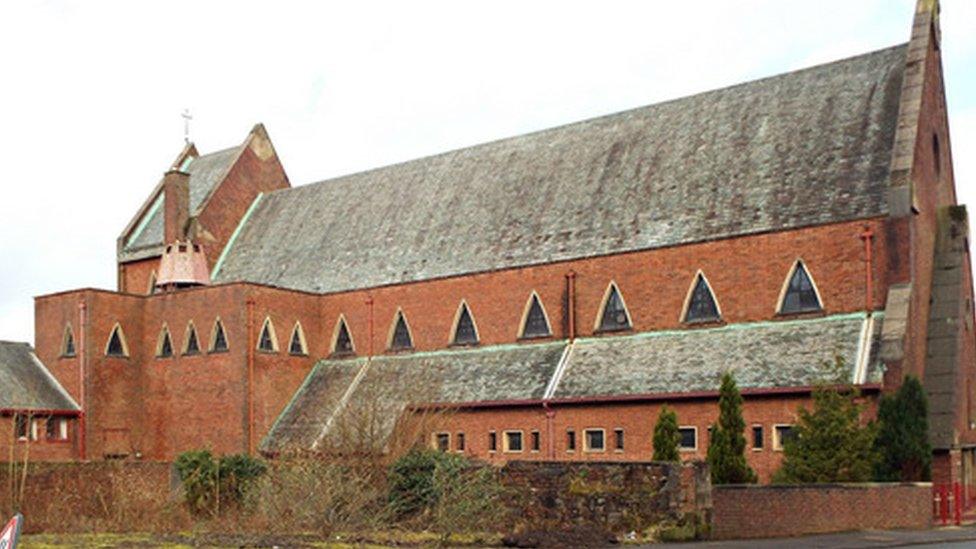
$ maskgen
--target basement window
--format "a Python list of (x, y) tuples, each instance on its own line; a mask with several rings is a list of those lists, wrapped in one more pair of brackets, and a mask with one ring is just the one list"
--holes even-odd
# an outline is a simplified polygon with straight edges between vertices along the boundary
[(510, 453), (523, 452), (523, 435), (522, 431), (506, 431), (504, 441), (504, 451)]
[(586, 429), (584, 432), (584, 450), (588, 452), (601, 452), (605, 451), (605, 431), (602, 429)]
[(546, 337), (551, 335), (550, 324), (537, 294), (533, 292), (529, 299), (521, 333), (521, 338), (527, 338)]
[(689, 426), (684, 427), (679, 427), (679, 433), (680, 437), (679, 444), (679, 451), (697, 451), (697, 427)]

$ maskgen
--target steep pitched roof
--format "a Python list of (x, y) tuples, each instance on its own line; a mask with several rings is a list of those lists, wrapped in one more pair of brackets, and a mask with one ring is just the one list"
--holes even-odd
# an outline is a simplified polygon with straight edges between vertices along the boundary
[(907, 47), (900, 45), (849, 59), (650, 106), (265, 195), (230, 244), (216, 281), (243, 280), (315, 292), (327, 292), (483, 271), (876, 216), (886, 213), (886, 191)]
[[(198, 215), (201, 207), (211, 192), (220, 182), (244, 145), (240, 145), (193, 158), (185, 169), (190, 175), (189, 183), (190, 199), (190, 215)], [(164, 231), (163, 220), (163, 191), (159, 187), (156, 197), (125, 241), (122, 250), (124, 254), (162, 245)]]
[[(369, 363), (366, 359), (320, 361), (262, 443), (262, 451), (279, 452), (291, 449), (320, 450), (322, 442), (362, 430), (367, 420), (371, 431), (387, 437), (407, 403), (468, 403), (494, 401), (537, 401), (546, 398), (563, 399), (685, 393), (717, 390), (721, 373), (731, 368), (741, 388), (809, 387), (821, 382), (880, 383), (883, 368), (877, 357), (881, 320), (868, 321), (862, 313), (803, 320), (736, 324), (719, 328), (646, 333), (633, 335), (579, 339), (567, 350), (567, 341), (374, 357)], [(345, 419), (355, 424), (345, 432), (337, 427)], [(843, 370), (835, 370), (835, 357), (843, 358)], [(364, 406), (370, 414), (361, 413)]]
[(37, 358), (31, 346), (26, 343), (0, 341), (0, 405), (0, 409), (17, 410), (67, 410), (76, 411), (80, 408)]

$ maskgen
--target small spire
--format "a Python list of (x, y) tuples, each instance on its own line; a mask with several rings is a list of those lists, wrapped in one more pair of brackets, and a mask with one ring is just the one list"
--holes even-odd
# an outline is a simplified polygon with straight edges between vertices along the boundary
[(193, 118), (190, 113), (189, 109), (184, 109), (181, 116), (184, 120), (184, 137), (185, 143), (189, 144), (190, 140), (189, 135), (190, 131), (189, 130), (190, 122)]

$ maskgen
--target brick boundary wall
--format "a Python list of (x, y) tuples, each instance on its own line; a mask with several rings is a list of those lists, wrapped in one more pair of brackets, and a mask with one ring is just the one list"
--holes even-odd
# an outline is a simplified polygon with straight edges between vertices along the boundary
[(711, 486), (707, 465), (699, 461), (677, 464), (658, 462), (558, 462), (512, 461), (500, 469), (500, 482), (518, 496), (508, 502), (524, 528), (557, 530), (575, 527), (594, 527), (606, 532), (619, 534), (634, 530), (641, 531), (653, 525), (693, 522), (696, 526), (708, 524), (711, 501)]
[(929, 528), (932, 524), (932, 483), (861, 483), (855, 484), (778, 485), (741, 485), (715, 486), (712, 491), (712, 539), (733, 539), (795, 536), (808, 534), (873, 529)]

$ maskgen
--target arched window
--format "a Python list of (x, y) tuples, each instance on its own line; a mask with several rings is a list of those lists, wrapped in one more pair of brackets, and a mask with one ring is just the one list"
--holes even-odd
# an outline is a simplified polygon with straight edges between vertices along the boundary
[(354, 354), (354, 345), (344, 317), (343, 315), (339, 315), (333, 336), (331, 354), (335, 356), (342, 356)]
[(466, 302), (462, 300), (455, 318), (452, 342), (453, 345), (474, 345), (478, 343), (479, 339), (476, 326), (468, 306)]
[(533, 291), (530, 296), (523, 311), (522, 320), (519, 333), (521, 338), (528, 338), (547, 337), (551, 335), (551, 328), (547, 314), (537, 293)]
[(187, 326), (186, 333), (184, 340), (183, 355), (196, 355), (200, 353), (199, 341), (195, 327), (192, 321), (190, 321)]
[(396, 351), (399, 350), (408, 350), (413, 348), (412, 338), (409, 327), (404, 314), (402, 310), (398, 310), (390, 333), (388, 349)]
[(61, 356), (67, 358), (76, 356), (76, 351), (72, 328), (69, 322), (65, 327), (63, 335), (61, 350)]
[(304, 356), (308, 354), (304, 333), (300, 322), (296, 321), (289, 342), (289, 354), (299, 356)]
[(219, 317), (215, 321), (211, 334), (209, 352), (226, 352), (229, 348), (224, 328), (221, 321)]
[(171, 337), (167, 325), (164, 323), (157, 340), (156, 351), (156, 357), (161, 358), (169, 358), (173, 356), (173, 347)]
[(683, 316), (683, 321), (689, 323), (717, 321), (721, 319), (721, 313), (711, 288), (706, 278), (700, 270), (696, 275), (686, 299), (685, 310)]
[(123, 358), (129, 356), (126, 340), (120, 324), (116, 323), (111, 332), (105, 348), (105, 355), (111, 357), (119, 357)]
[(278, 345), (274, 327), (269, 316), (265, 320), (260, 333), (258, 341), (258, 350), (265, 352), (278, 352)]
[(781, 295), (778, 311), (782, 314), (786, 314), (818, 311), (822, 310), (822, 304), (816, 287), (803, 261), (798, 259), (793, 265), (786, 279)]
[(605, 294), (598, 317), (597, 331), (616, 331), (630, 329), (632, 326), (631, 319), (623, 298), (615, 282), (611, 281)]

